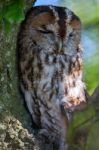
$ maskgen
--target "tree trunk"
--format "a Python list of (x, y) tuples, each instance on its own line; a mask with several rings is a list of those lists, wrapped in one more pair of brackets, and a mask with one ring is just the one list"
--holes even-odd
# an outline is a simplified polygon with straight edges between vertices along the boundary
[[(3, 25), (3, 29), (0, 32), (0, 150), (26, 150), (36, 150), (40, 149), (39, 146), (39, 144), (34, 136), (32, 126), (32, 122), (29, 114), (24, 106), (24, 102), (21, 95), (19, 91), (19, 87), (17, 69), (17, 65), (16, 54), (17, 56), (16, 47), (17, 35), (19, 28), (19, 26), (13, 23), (13, 27), (10, 33), (5, 32), (5, 29)], [(27, 0), (27, 8), (32, 7), (32, 4), (33, 0), (29, 1)]]

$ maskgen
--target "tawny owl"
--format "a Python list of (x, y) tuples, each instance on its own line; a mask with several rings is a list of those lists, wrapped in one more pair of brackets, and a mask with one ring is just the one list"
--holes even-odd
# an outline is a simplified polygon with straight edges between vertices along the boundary
[[(65, 150), (65, 138), (67, 130), (67, 123), (69, 118), (68, 111), (73, 111), (80, 103), (85, 102), (85, 94), (84, 90), (85, 88), (84, 84), (82, 80), (82, 50), (80, 46), (81, 34), (81, 24), (79, 19), (73, 12), (68, 9), (63, 7), (53, 6), (37, 6), (32, 8), (27, 12), (25, 20), (22, 22), (19, 34), (18, 35), (18, 43), (19, 61), (19, 65), (21, 88), (25, 98), (26, 103), (31, 114), (34, 122), (39, 128), (44, 129), (44, 136), (50, 140), (54, 143), (59, 143), (59, 150)], [(66, 112), (66, 115), (63, 113)]]

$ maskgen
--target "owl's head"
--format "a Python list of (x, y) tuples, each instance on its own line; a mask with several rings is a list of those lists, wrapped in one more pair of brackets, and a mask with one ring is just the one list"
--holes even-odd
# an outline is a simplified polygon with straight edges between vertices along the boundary
[[(51, 53), (62, 53), (69, 54), (73, 55), (75, 53), (80, 42), (80, 38), (81, 24), (79, 19), (73, 12), (68, 9), (64, 7), (52, 6), (35, 6), (37, 7), (33, 7), (26, 15), (26, 18), (22, 25), (23, 25), (24, 33), (25, 37), (30, 38), (34, 44), (40, 47), (40, 49), (43, 49), (43, 51)], [(28, 39), (27, 41), (29, 41)]]

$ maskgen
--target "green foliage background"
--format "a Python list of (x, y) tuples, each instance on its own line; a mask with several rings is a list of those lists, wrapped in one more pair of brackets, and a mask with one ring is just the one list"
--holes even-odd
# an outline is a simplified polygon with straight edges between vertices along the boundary
[(19, 23), (24, 19), (24, 13), (25, 5), (25, 1), (23, 0), (12, 0), (8, 1), (6, 0), (1, 0), (0, 3), (0, 25), (2, 30), (3, 28), (8, 32), (10, 32), (14, 25), (14, 24)]

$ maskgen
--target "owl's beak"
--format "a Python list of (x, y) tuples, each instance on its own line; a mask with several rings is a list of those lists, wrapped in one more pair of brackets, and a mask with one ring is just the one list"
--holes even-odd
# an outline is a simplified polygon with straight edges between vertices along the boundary
[(56, 43), (56, 48), (59, 53), (61, 52), (63, 45), (63, 43), (61, 39), (58, 39)]
[(60, 52), (63, 46), (63, 44), (62, 40), (60, 40), (58, 46), (58, 48), (59, 52)]

